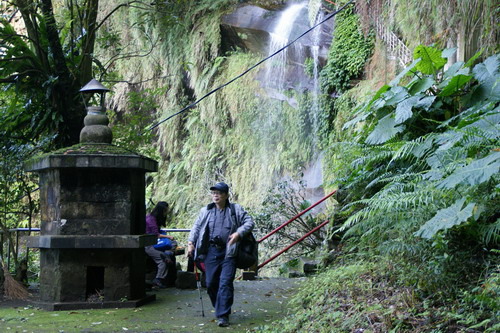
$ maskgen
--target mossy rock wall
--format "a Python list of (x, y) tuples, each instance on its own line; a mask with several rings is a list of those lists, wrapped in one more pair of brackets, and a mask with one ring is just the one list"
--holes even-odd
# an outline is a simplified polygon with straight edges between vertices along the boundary
[[(154, 130), (155, 138), (148, 144), (157, 146), (157, 158), (160, 162), (159, 171), (149, 183), (148, 197), (154, 201), (165, 200), (172, 203), (175, 222), (178, 226), (190, 225), (199, 208), (209, 201), (208, 186), (216, 181), (225, 181), (232, 186), (232, 199), (251, 209), (258, 207), (267, 190), (279, 179), (287, 175), (295, 175), (308, 163), (313, 154), (311, 125), (312, 120), (307, 107), (292, 107), (286, 102), (268, 99), (256, 78), (258, 68), (202, 101), (194, 108), (163, 123)], [(142, 111), (145, 117), (163, 119), (178, 111), (217, 87), (229, 81), (262, 59), (262, 55), (251, 53), (237, 48), (223, 53), (221, 45), (221, 18), (239, 5), (239, 1), (186, 1), (176, 4), (168, 4), (168, 16), (158, 10), (157, 15), (145, 17), (140, 21), (136, 10), (120, 11), (109, 24), (110, 31), (121, 22), (130, 22), (131, 30), (116, 32), (123, 43), (140, 43), (135, 48), (150, 51), (147, 56), (117, 61), (113, 67), (117, 76), (141, 82), (140, 89), (164, 87), (165, 93), (155, 96), (155, 108)], [(129, 109), (128, 94), (138, 86), (120, 83), (113, 88), (112, 107), (119, 112), (137, 112)], [(301, 92), (289, 91), (288, 98), (299, 100), (307, 100)], [(111, 54), (109, 49), (101, 48), (102, 55)], [(275, 7), (275, 2), (271, 1), (269, 9)], [(152, 39), (156, 44), (151, 47)]]

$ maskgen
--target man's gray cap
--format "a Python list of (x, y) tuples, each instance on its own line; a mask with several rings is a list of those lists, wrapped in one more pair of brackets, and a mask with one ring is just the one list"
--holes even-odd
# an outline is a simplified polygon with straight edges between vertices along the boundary
[(210, 186), (210, 190), (216, 190), (221, 192), (228, 193), (229, 191), (229, 187), (226, 183), (222, 182), (219, 182), (217, 183), (211, 187)]

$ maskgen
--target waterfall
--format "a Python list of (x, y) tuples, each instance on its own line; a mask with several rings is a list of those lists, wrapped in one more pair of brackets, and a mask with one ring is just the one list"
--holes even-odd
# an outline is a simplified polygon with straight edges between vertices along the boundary
[[(320, 112), (319, 97), (320, 90), (319, 82), (320, 55), (322, 32), (322, 26), (318, 26), (304, 37), (272, 57), (266, 64), (263, 85), (266, 89), (268, 95), (276, 99), (285, 101), (295, 108), (294, 100), (287, 96), (286, 90), (294, 89), (304, 93), (308, 91), (311, 103), (308, 116), (311, 126), (311, 131), (303, 134), (310, 137), (310, 143), (313, 147), (313, 154), (310, 161), (305, 165), (303, 170), (304, 174), (303, 179), (306, 184), (306, 195), (309, 200), (316, 201), (324, 195), (322, 184), (322, 172), (321, 168), (323, 155), (318, 150), (319, 117)], [(324, 13), (320, 10), (321, 1), (312, 2), (308, 16), (308, 0), (299, 3), (295, 2), (285, 7), (277, 18), (270, 34), (270, 39), (268, 51), (268, 57), (285, 46), (302, 33), (324, 19)], [(263, 124), (268, 134), (279, 129), (281, 124), (278, 125), (280, 110), (266, 113), (266, 119)], [(308, 56), (313, 63), (312, 77), (308, 77), (305, 71), (305, 61)], [(325, 207), (321, 205), (315, 211), (321, 210)]]
[[(322, 26), (318, 26), (306, 36), (296, 42), (275, 55), (266, 63), (263, 86), (267, 89), (268, 95), (279, 100), (285, 100), (295, 108), (295, 101), (285, 96), (285, 91), (291, 89), (302, 91), (309, 91), (312, 103), (310, 111), (310, 117), (314, 134), (319, 130), (319, 85), (320, 49), (322, 33)], [(288, 44), (301, 33), (323, 20), (325, 14), (320, 10), (322, 1), (313, 1), (308, 5), (309, 0), (298, 3), (296, 2), (289, 5), (282, 10), (276, 21), (270, 34), (270, 40), (268, 50), (268, 57)], [(313, 61), (313, 78), (308, 78), (304, 71), (306, 56)], [(313, 138), (315, 147), (317, 138)]]
[[(306, 2), (301, 3), (295, 3), (286, 8), (281, 14), (270, 35), (271, 39), (270, 39), (268, 55), (272, 54), (289, 43), (294, 23), (302, 12), (302, 10), (306, 8)], [(268, 88), (273, 88), (281, 92), (286, 89), (286, 79), (285, 75), (286, 71), (286, 66), (290, 51), (301, 54), (300, 46), (294, 44), (275, 55), (266, 65), (265, 84)]]
[[(316, 134), (319, 130), (319, 116), (320, 112), (319, 97), (320, 90), (319, 89), (319, 53), (321, 33), (321, 27), (319, 26), (312, 31), (312, 40), (311, 53), (313, 61), (313, 80), (312, 103), (312, 109), (313, 129)], [(321, 4), (318, 0), (317, 4), (317, 8), (312, 9), (318, 13), (316, 19), (312, 21), (311, 27), (317, 24), (323, 20), (324, 16), (323, 12), (319, 10)], [(315, 135), (313, 139), (314, 141), (314, 145), (317, 146), (317, 135)]]

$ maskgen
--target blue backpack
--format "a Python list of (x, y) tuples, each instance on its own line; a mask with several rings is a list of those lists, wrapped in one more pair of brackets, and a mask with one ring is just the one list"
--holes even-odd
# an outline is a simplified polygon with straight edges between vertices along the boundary
[[(159, 251), (164, 251), (172, 249), (173, 245), (172, 242), (173, 241), (168, 238), (158, 238), (157, 244), (153, 245), (154, 248)], [(163, 234), (165, 234), (165, 232), (160, 232)]]

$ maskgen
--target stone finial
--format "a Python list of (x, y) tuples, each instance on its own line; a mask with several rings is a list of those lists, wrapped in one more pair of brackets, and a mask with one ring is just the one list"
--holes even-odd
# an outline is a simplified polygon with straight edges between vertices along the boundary
[(96, 80), (92, 79), (79, 91), (83, 93), (96, 93), (100, 94), (100, 106), (87, 106), (87, 114), (84, 120), (84, 127), (80, 133), (80, 143), (104, 143), (111, 144), (112, 140), (112, 130), (108, 127), (109, 121), (105, 112), (105, 105), (104, 101), (105, 93), (109, 91), (109, 90)]
[(80, 143), (104, 143), (111, 144), (112, 140), (112, 130), (108, 127), (109, 121), (107, 116), (104, 112), (102, 107), (90, 106), (87, 109), (87, 114), (84, 120), (84, 127), (80, 133)]

